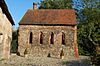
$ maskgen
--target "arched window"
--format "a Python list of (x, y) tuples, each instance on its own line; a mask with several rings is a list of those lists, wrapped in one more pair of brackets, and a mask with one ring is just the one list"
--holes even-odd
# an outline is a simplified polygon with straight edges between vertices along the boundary
[(43, 33), (41, 31), (40, 36), (40, 44), (43, 44)]
[(54, 44), (54, 33), (53, 32), (51, 33), (50, 44)]
[(62, 44), (65, 45), (65, 35), (66, 34), (62, 33)]
[(30, 32), (30, 39), (29, 43), (32, 44), (32, 32)]

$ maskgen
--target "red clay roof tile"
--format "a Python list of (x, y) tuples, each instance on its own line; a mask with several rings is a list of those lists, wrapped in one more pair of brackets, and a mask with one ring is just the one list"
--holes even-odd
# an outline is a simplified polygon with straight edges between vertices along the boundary
[(71, 10), (65, 9), (41, 9), (37, 10), (28, 10), (24, 16), (23, 17), (19, 24), (20, 25), (24, 24), (22, 25), (36, 24), (53, 24), (53, 25), (57, 24), (61, 25), (59, 24), (70, 25), (76, 25), (77, 23), (76, 22), (76, 18), (75, 11), (70, 9)]

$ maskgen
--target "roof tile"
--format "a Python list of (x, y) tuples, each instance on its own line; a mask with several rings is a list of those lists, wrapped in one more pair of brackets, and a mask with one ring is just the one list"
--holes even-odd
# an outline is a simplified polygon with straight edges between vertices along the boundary
[(19, 24), (19, 25), (26, 24), (24, 25), (35, 24), (53, 24), (53, 25), (57, 24), (61, 25), (59, 24), (70, 25), (76, 25), (76, 18), (75, 11), (70, 9), (69, 10), (67, 9), (40, 9), (38, 10), (28, 10), (24, 16), (23, 17)]

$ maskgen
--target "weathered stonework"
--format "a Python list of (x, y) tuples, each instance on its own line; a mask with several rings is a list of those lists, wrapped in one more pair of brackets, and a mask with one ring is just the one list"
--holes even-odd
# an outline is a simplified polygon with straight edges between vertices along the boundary
[(77, 35), (76, 37), (77, 31), (76, 24), (77, 24), (75, 12), (73, 9), (36, 9), (36, 4), (33, 3), (33, 10), (31, 9), (28, 10), (23, 17), (19, 23), (19, 27), (18, 44), (18, 52), (23, 56), (27, 54), (33, 55), (33, 57), (48, 57), (46, 56), (50, 57), (61, 58), (63, 59), (63, 57), (66, 58), (74, 57), (78, 58), (78, 53), (77, 44), (76, 40), (77, 42)]
[[(27, 50), (27, 54), (30, 54), (34, 56), (35, 57), (40, 56), (38, 57), (42, 56), (47, 57), (50, 52), (51, 57), (54, 57), (59, 58), (60, 56), (61, 51), (63, 48), (64, 54), (64, 58), (76, 57), (75, 54), (76, 52), (77, 54), (77, 50), (75, 53), (75, 44), (77, 48), (76, 41), (76, 35), (75, 30), (76, 32), (76, 26), (53, 26), (47, 25), (49, 26), (34, 25), (19, 25), (19, 29), (18, 42), (18, 50), (20, 54), (20, 55), (24, 56), (26, 50)], [(50, 44), (50, 39), (52, 31), (54, 34), (54, 44)], [(65, 43), (63, 46), (61, 39), (62, 41), (62, 33), (66, 34), (65, 35)], [(41, 31), (43, 34), (43, 44), (40, 44), (40, 35)], [(32, 44), (30, 44), (30, 34), (32, 31)]]
[(0, 58), (9, 58), (10, 52), (10, 46), (12, 38), (12, 25), (9, 21), (5, 14), (3, 13), (1, 7), (0, 9), (0, 34), (1, 32), (0, 37)]

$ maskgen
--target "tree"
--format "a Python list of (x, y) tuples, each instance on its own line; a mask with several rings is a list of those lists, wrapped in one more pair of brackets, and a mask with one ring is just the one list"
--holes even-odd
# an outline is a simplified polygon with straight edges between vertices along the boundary
[(85, 8), (98, 8), (99, 10), (100, 6), (99, 8), (100, 4), (100, 0), (82, 0), (83, 3)]
[[(80, 21), (78, 25), (78, 40), (79, 50), (80, 54), (89, 55), (93, 56), (92, 60), (95, 65), (98, 65), (99, 64), (100, 54), (100, 18), (99, 20), (100, 14), (100, 1), (98, 0), (83, 0), (84, 4), (84, 8), (80, 11), (81, 15), (82, 16), (78, 16), (78, 19), (80, 17), (82, 18), (78, 21)], [(99, 50), (96, 49), (99, 48)], [(79, 13), (78, 15), (80, 15)]]
[(42, 1), (40, 4), (39, 10), (40, 9), (65, 9), (72, 8), (71, 3), (73, 2), (70, 0), (44, 0), (46, 1)]
[[(92, 52), (93, 54), (95, 50), (95, 49), (94, 50), (94, 51), (90, 52), (89, 50), (89, 46), (93, 51), (93, 49), (91, 48), (95, 48), (97, 47), (95, 46), (100, 45), (100, 38), (98, 37), (100, 37), (99, 33), (100, 35), (100, 31), (99, 27), (100, 29), (99, 23), (100, 25), (100, 18), (99, 20), (100, 14), (100, 9), (98, 8), (96, 8), (100, 5), (96, 3), (99, 3), (100, 3), (100, 2), (98, 2), (98, 0), (95, 1), (91, 0), (87, 0), (87, 3), (86, 0), (83, 1), (85, 5), (84, 9), (82, 9), (80, 13), (82, 14), (81, 18), (83, 19), (80, 19), (80, 23), (78, 25), (78, 43), (81, 47), (81, 44), (85, 49), (86, 50), (85, 46), (86, 47), (88, 48), (87, 51), (87, 52), (91, 54)], [(90, 6), (87, 5), (90, 4)], [(92, 45), (92, 47), (90, 46)], [(94, 3), (96, 4), (93, 4)], [(91, 7), (92, 6), (94, 7)]]
[(11, 53), (16, 53), (18, 49), (18, 30), (13, 30), (12, 38), (11, 49)]

